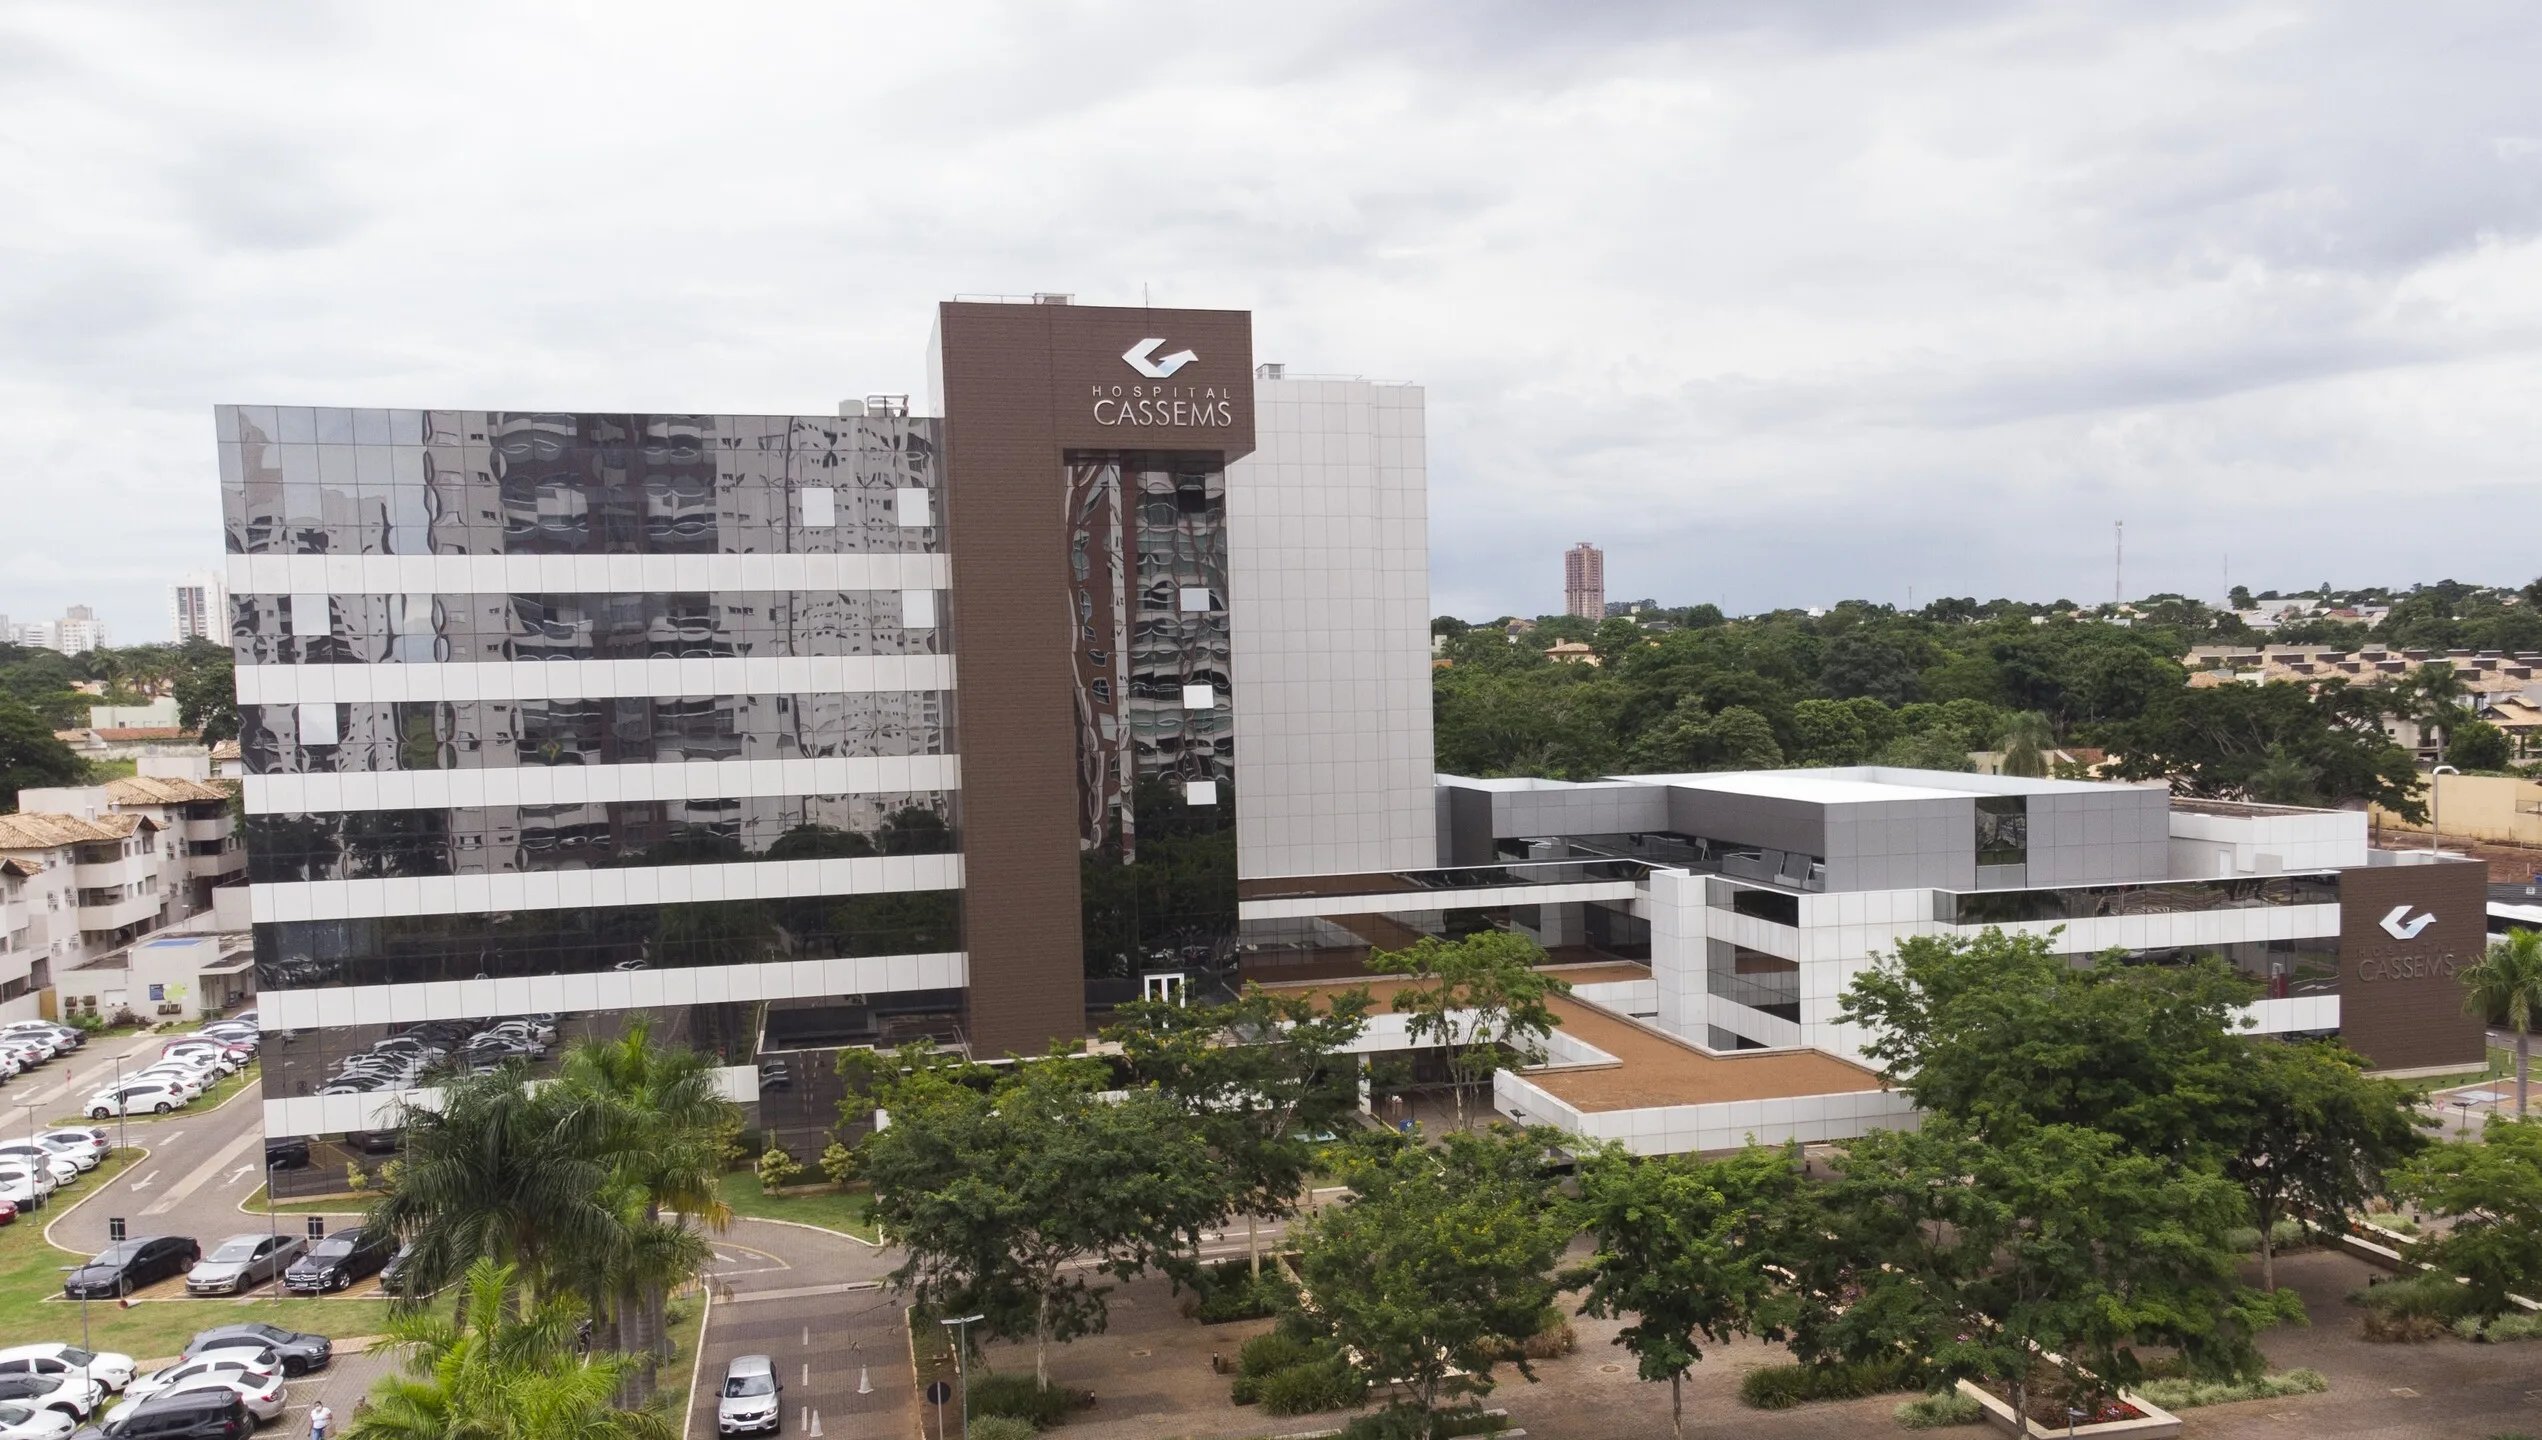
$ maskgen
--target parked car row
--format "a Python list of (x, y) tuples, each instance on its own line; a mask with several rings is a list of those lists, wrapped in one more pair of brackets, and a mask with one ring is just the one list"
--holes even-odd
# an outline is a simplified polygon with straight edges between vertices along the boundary
[[(57, 1341), (0, 1349), (0, 1436), (10, 1440), (63, 1440), (85, 1422), (112, 1440), (243, 1440), (258, 1424), (279, 1418), (284, 1411), (287, 1379), (327, 1368), (332, 1358), (332, 1342), (326, 1337), (295, 1332), (267, 1323), (218, 1326), (195, 1335), (175, 1361), (149, 1374), (137, 1374), (131, 1356), (86, 1350)], [(107, 1409), (109, 1397), (122, 1398)]]
[(76, 1182), (80, 1176), (96, 1168), (111, 1149), (110, 1139), (104, 1130), (76, 1125), (45, 1130), (23, 1138), (0, 1138), (0, 1224), (12, 1223), (20, 1213), (47, 1205), (57, 1191)]
[(206, 1254), (194, 1239), (178, 1236), (143, 1236), (118, 1242), (69, 1274), (63, 1286), (70, 1298), (118, 1299), (180, 1274), (186, 1277), (186, 1291), (193, 1295), (236, 1295), (278, 1278), (285, 1291), (318, 1295), (343, 1290), (360, 1280), (382, 1273), (404, 1254), (386, 1232), (355, 1226), (311, 1242), (287, 1233), (251, 1232), (228, 1237)]
[(82, 1105), (91, 1120), (147, 1114), (162, 1115), (185, 1106), (227, 1077), (237, 1074), (253, 1061), (261, 1044), (261, 1030), (254, 1011), (207, 1024), (195, 1032), (162, 1040), (159, 1058), (96, 1091)]
[(0, 1084), (57, 1058), (68, 1055), (85, 1044), (85, 1034), (74, 1027), (43, 1020), (20, 1020), (0, 1025)]
[(351, 1094), (415, 1088), (430, 1071), (452, 1068), (466, 1074), (484, 1073), (514, 1059), (529, 1060), (543, 1057), (557, 1037), (553, 1014), (484, 1020), (421, 1022), (377, 1041), (341, 1061), (335, 1071), (315, 1093), (322, 1095)]

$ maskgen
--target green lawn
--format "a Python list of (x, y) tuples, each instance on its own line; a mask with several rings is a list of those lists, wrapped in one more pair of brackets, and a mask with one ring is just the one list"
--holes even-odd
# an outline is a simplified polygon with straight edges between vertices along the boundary
[[(165, 1115), (136, 1115), (125, 1117), (125, 1122), (136, 1128), (165, 1121), (191, 1117), (196, 1118), (226, 1102), (259, 1077), (259, 1066), (253, 1061), (237, 1074), (219, 1081), (190, 1103)], [(114, 1116), (102, 1121), (91, 1120), (84, 1112), (74, 1112), (47, 1123), (52, 1126), (85, 1125), (95, 1124), (113, 1127), (117, 1122)], [(111, 1082), (100, 1082), (99, 1089)], [(84, 1096), (74, 1104), (86, 1101)]]
[[(300, 1215), (319, 1214), (331, 1216), (366, 1215), (372, 1198), (364, 1196), (340, 1196), (331, 1198), (279, 1202), (274, 1207), (275, 1213)], [(245, 1212), (258, 1215), (265, 1214), (265, 1187), (260, 1185), (243, 1200), (240, 1207)]]
[[(254, 1319), (339, 1337), (378, 1333), (385, 1319), (386, 1304), (374, 1301), (257, 1298), (146, 1300), (124, 1309), (111, 1302), (88, 1302), (89, 1335), (96, 1347), (150, 1360), (174, 1356), (193, 1333), (214, 1325)], [(0, 1230), (0, 1334), (14, 1344), (56, 1339), (77, 1342), (81, 1333), (81, 1306), (61, 1296), (64, 1268), (86, 1261), (88, 1254), (62, 1251), (44, 1241), (42, 1231), (52, 1218), (134, 1162), (138, 1150), (119, 1151), (76, 1184), (58, 1193), (51, 1205)]]
[(767, 1195), (754, 1172), (738, 1170), (722, 1177), (723, 1198), (736, 1214), (799, 1223), (844, 1232), (871, 1243), (878, 1242), (878, 1234), (869, 1217), (869, 1197), (861, 1191), (842, 1191), (826, 1188), (803, 1194)]

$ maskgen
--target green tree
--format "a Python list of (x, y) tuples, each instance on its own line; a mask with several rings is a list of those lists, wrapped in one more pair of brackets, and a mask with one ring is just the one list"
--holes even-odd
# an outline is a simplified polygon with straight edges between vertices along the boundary
[(2455, 726), (2449, 738), (2450, 763), (2465, 771), (2504, 771), (2513, 761), (2513, 745), (2506, 733), (2488, 722), (2476, 719), (2464, 719)]
[(2249, 1044), (2243, 1063), (2224, 1073), (2227, 1086), (2215, 1120), (2229, 1147), (2222, 1173), (2242, 1188), (2260, 1235), (2262, 1284), (2274, 1292), (2274, 1226), (2292, 1216), (2307, 1215), (2334, 1227), (2386, 1188), (2388, 1173), (2425, 1144), (2406, 1086), (2365, 1075), (2363, 1059), (2337, 1043), (2283, 1043), (2264, 1041)]
[(386, 1347), (399, 1355), (402, 1373), (382, 1378), (350, 1423), (347, 1440), (672, 1440), (681, 1427), (657, 1405), (626, 1407), (618, 1399), (633, 1360), (603, 1351), (584, 1354), (577, 1338), (583, 1310), (571, 1296), (534, 1297), (515, 1267), (480, 1257), (461, 1276), (461, 1302), (454, 1313), (435, 1308), (410, 1310), (389, 1319)]
[(1343, 992), (1322, 1008), (1310, 998), (1249, 988), (1231, 1004), (1204, 1007), (1140, 1001), (1122, 1006), (1103, 1036), (1121, 1046), (1132, 1080), (1165, 1094), (1201, 1130), (1233, 1211), (1246, 1217), (1250, 1271), (1260, 1274), (1259, 1221), (1289, 1214), (1314, 1164), (1317, 1144), (1306, 1137), (1341, 1131), (1358, 1105), (1354, 1064), (1340, 1052), (1362, 1033), (1371, 1000), (1365, 989)]
[(184, 670), (174, 680), (174, 692), (177, 702), (181, 727), (197, 731), (206, 747), (239, 737), (240, 725), (237, 709), (233, 663), (225, 653), (215, 661)]
[[(1552, 1187), (1547, 1164), (1564, 1138), (1554, 1131), (1496, 1128), (1489, 1133), (1453, 1132), (1434, 1150), (1363, 1132), (1335, 1153), (1354, 1199), (1325, 1209), (1303, 1228), (1299, 1264), (1312, 1320), (1353, 1351), (1374, 1380), (1402, 1387), (1391, 1406), (1403, 1432), (1429, 1439), (1442, 1402), (1488, 1392), (1493, 1366), (1534, 1332), (1558, 1292), (1552, 1268), (1576, 1229)], [(1523, 1356), (1514, 1363), (1531, 1381), (1534, 1374)]]
[(2035, 712), (2021, 712), (2013, 717), (2005, 729), (2002, 773), (2009, 776), (2040, 778), (2048, 773), (2047, 752), (2053, 744), (2045, 717)]
[(610, 1165), (575, 1127), (574, 1108), (561, 1086), (532, 1086), (518, 1066), (477, 1075), (447, 1077), (435, 1106), (407, 1106), (402, 1114), (406, 1145), (392, 1186), (374, 1206), (369, 1221), (411, 1243), (406, 1294), (424, 1296), (456, 1282), (479, 1258), (514, 1267), (522, 1282), (552, 1292), (569, 1272), (586, 1272), (623, 1243), (623, 1217), (606, 1194)]
[(1796, 1153), (1750, 1148), (1734, 1158), (1710, 1162), (1680, 1155), (1640, 1159), (1610, 1147), (1589, 1156), (1581, 1168), (1577, 1219), (1596, 1247), (1587, 1264), (1564, 1280), (1582, 1291), (1582, 1315), (1634, 1318), (1613, 1341), (1635, 1355), (1641, 1380), (1670, 1382), (1672, 1436), (1682, 1436), (1682, 1380), (1702, 1357), (1700, 1341), (1722, 1343), (1753, 1328), (1759, 1308), (1776, 1286), (1765, 1244), (1769, 1220), (1796, 1196), (1800, 1180)]
[(622, 1262), (604, 1266), (611, 1294), (609, 1309), (627, 1349), (648, 1348), (658, 1363), (668, 1363), (672, 1353), (666, 1315), (669, 1292), (704, 1268), (709, 1253), (698, 1226), (721, 1232), (732, 1215), (720, 1194), (724, 1136), (741, 1122), (740, 1112), (719, 1090), (714, 1058), (687, 1047), (665, 1047), (652, 1042), (649, 1023), (639, 1018), (614, 1039), (588, 1039), (568, 1050), (560, 1070), (561, 1089), (575, 1112), (565, 1128), (586, 1138), (609, 1168), (609, 1185), (628, 1244)]
[(2517, 1116), (2523, 1117), (2528, 1111), (2531, 1039), (2537, 1023), (2542, 1023), (2542, 933), (2514, 927), (2502, 937), (2491, 942), (2482, 960), (2460, 972), (2459, 978), (2465, 989), (2464, 1010), (2489, 1025), (2507, 1028), (2516, 1035)]
[(2455, 1222), (2423, 1249), (2421, 1258), (2465, 1279), (2474, 1313), (2491, 1318), (2510, 1308), (2509, 1294), (2532, 1295), (2542, 1284), (2542, 1122), (2491, 1116), (2479, 1142), (2450, 1142), (2430, 1146), (2399, 1175), (2398, 1190)]
[(16, 794), (23, 789), (83, 784), (87, 771), (83, 762), (32, 709), (19, 701), (0, 694), (0, 794), (6, 794), (9, 810), (16, 810)]
[(2108, 1388), (2134, 1384), (2143, 1373), (2134, 1347), (2150, 1340), (2176, 1345), (2197, 1374), (2252, 1374), (2264, 1364), (2252, 1337), (2270, 1324), (2303, 1315), (2294, 1295), (2268, 1296), (2235, 1283), (2240, 1255), (2227, 1236), (2245, 1210), (2236, 1188), (2221, 1176), (2133, 1151), (2118, 1136), (2081, 1126), (2050, 1124), (2004, 1139), (1983, 1139), (1938, 1116), (1917, 1132), (1875, 1132), (1847, 1143), (1833, 1184), (1814, 1190), (1807, 1214), (1784, 1232), (1779, 1257), (1795, 1278), (1785, 1297), (1796, 1346), (1806, 1358), (1919, 1359), (1932, 1384), (1967, 1378), (1994, 1380), (2026, 1418), (2033, 1371), (2050, 1351), (2069, 1376), (2085, 1370)]
[(2247, 1041), (2233, 1032), (2234, 1009), (2254, 997), (2252, 983), (2211, 958), (2177, 966), (2135, 965), (2112, 959), (2078, 970), (2053, 951), (2050, 935), (2012, 934), (1990, 927), (1973, 936), (1913, 936), (1856, 976), (1843, 999), (1838, 1019), (1871, 1029), (1865, 1055), (1884, 1064), (1884, 1077), (1928, 1112), (1954, 1120), (1982, 1139), (2004, 1138), (2045, 1125), (2089, 1126), (2114, 1133), (2139, 1152), (2175, 1161), (2214, 1156), (2220, 1148), (2212, 1113), (2246, 1059)]
[(1104, 1329), (1108, 1288), (1091, 1283), (1094, 1274), (1126, 1279), (1194, 1251), (1203, 1229), (1225, 1215), (1228, 1200), (1199, 1127), (1163, 1093), (1150, 1088), (1107, 1100), (1110, 1074), (1102, 1062), (1056, 1055), (1003, 1068), (943, 1063), (924, 1051), (903, 1051), (900, 1073), (882, 1078), (877, 1099), (890, 1122), (856, 1147), (858, 1171), (873, 1185), (876, 1220), (886, 1240), (908, 1257), (890, 1278), (918, 1303), (946, 1314), (980, 1313), (985, 1337), (1034, 1341), (1036, 1383), (1048, 1386), (1048, 1346)]
[(1521, 1067), (1543, 1063), (1550, 1033), (1560, 1022), (1548, 999), (1569, 993), (1569, 984), (1538, 969), (1548, 958), (1539, 943), (1521, 933), (1492, 929), (1451, 941), (1428, 935), (1403, 951), (1373, 950), (1368, 963), (1371, 972), (1412, 977), (1389, 1001), (1391, 1010), (1408, 1016), (1412, 1040), (1443, 1047), (1453, 1077), (1459, 1126), (1465, 1123), (1467, 1089), (1490, 1078), (1508, 1055)]
[(2315, 689), (2286, 682), (2197, 688), (2179, 687), (2156, 698), (2137, 719), (2111, 728), (2108, 738), (2116, 778), (2140, 780), (2167, 779), (2181, 792), (2202, 797), (2249, 798), (2257, 774), (2286, 757), (2309, 771), (2324, 802), (2370, 801), (2411, 821), (2426, 819), (2421, 780), (2411, 755), (2389, 739), (2375, 722), (2390, 706), (2390, 696), (2331, 683)]

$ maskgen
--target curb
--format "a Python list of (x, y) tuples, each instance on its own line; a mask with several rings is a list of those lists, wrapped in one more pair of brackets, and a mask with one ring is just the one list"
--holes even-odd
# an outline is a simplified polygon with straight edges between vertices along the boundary
[(885, 1247), (879, 1242), (866, 1240), (852, 1233), (803, 1222), (740, 1214), (736, 1213), (732, 1218), (736, 1221), (746, 1221), (799, 1229), (838, 1237), (877, 1251)]
[[(85, 1252), (71, 1250), (53, 1241), (54, 1228), (69, 1218), (83, 1206), (102, 1195), (103, 1187), (91, 1189), (62, 1210), (48, 1221), (40, 1237), (46, 1245), (64, 1254), (81, 1255)], [(152, 1153), (147, 1146), (131, 1146), (132, 1159), (115, 1178), (120, 1179), (127, 1175)]]

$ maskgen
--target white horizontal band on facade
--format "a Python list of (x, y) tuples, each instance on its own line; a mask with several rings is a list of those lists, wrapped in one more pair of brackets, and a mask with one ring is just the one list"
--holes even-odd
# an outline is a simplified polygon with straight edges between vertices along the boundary
[[(269, 1136), (309, 1136), (394, 1129), (403, 1125), (405, 1109), (438, 1109), (439, 1090), (431, 1088), (269, 1099), (264, 1101), (264, 1133)], [(759, 1073), (754, 1066), (720, 1066), (710, 1071), (719, 1095), (738, 1104), (754, 1103), (759, 1097)]]
[(339, 594), (608, 593), (725, 591), (948, 589), (950, 560), (943, 554), (843, 553), (833, 554), (589, 555), (253, 555), (228, 557), (228, 576), (231, 595)]
[(850, 857), (677, 866), (612, 868), (476, 875), (308, 881), (250, 885), (250, 921), (267, 923), (725, 901), (764, 900), (950, 890), (963, 885), (962, 856), (938, 855)]
[(954, 688), (954, 665), (950, 655), (909, 655), (382, 664), (246, 665), (235, 670), (238, 703), (255, 705), (569, 699), (754, 694), (945, 691)]
[(1433, 889), (1353, 895), (1322, 895), (1243, 901), (1239, 902), (1239, 920), (1267, 920), (1377, 914), (1430, 912), (1465, 908), (1633, 900), (1639, 892), (1639, 882), (1624, 880), (1580, 884)]
[(484, 979), (265, 990), (258, 996), (260, 1017), (268, 1030), (369, 1025), (408, 1025), (425, 1022), (791, 999), (832, 999), (855, 995), (963, 988), (967, 983), (967, 954), (958, 951), (843, 958), (746, 962), (728, 965)]
[(244, 809), (251, 814), (326, 813), (789, 796), (877, 794), (959, 790), (959, 758), (951, 755), (761, 759), (378, 772), (281, 774), (245, 777)]

